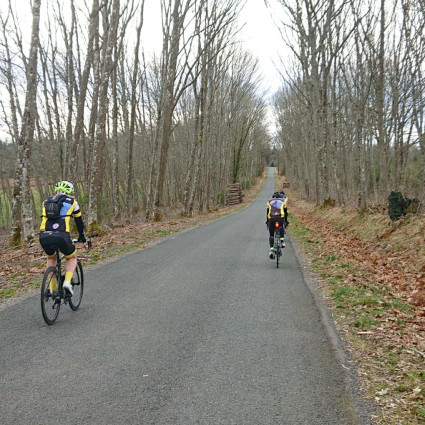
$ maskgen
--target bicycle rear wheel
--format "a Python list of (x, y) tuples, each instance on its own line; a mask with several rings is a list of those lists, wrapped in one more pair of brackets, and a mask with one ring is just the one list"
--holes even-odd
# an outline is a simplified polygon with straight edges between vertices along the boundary
[(74, 311), (78, 310), (82, 300), (84, 285), (84, 281), (83, 268), (80, 260), (77, 261), (77, 266), (72, 279), (73, 297), (69, 298), (69, 302), (70, 308)]
[(279, 258), (281, 254), (280, 239), (279, 233), (277, 232), (275, 232), (274, 237), (274, 248), (276, 260), (276, 266), (278, 269), (279, 265)]
[[(41, 307), (43, 318), (48, 325), (52, 325), (56, 320), (59, 314), (60, 308), (60, 298), (58, 303), (57, 300), (59, 296), (58, 292), (58, 288), (57, 269), (54, 267), (49, 267), (44, 274), (42, 283), (41, 288)], [(53, 283), (52, 281), (53, 277), (56, 281), (56, 283)], [(51, 286), (51, 282), (52, 284), (52, 289)]]
[(280, 249), (280, 248), (279, 246), (276, 250), (276, 267), (279, 268), (279, 258), (281, 254)]

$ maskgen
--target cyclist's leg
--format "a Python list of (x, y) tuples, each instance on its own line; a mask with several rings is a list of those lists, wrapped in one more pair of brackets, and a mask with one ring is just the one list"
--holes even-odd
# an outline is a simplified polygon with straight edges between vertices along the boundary
[(65, 280), (70, 282), (76, 268), (77, 262), (77, 257), (75, 252), (74, 254), (70, 256), (66, 256), (65, 273)]
[(274, 242), (274, 238), (273, 234), (274, 230), (273, 229), (272, 221), (270, 218), (268, 222), (269, 240), (269, 258), (272, 259), (274, 258), (274, 246), (273, 248)]
[(70, 237), (69, 233), (64, 232), (60, 234), (60, 241), (58, 244), (60, 251), (64, 254), (66, 259), (65, 268), (65, 276), (63, 284), (63, 287), (67, 289), (71, 294), (73, 293), (72, 288), (71, 282), (77, 263), (76, 249)]
[(270, 248), (272, 248), (274, 243), (274, 220), (270, 219), (269, 222), (268, 226), (269, 232), (269, 242)]
[(281, 226), (280, 227), (280, 239), (282, 247), (285, 247), (285, 243), (284, 238), (285, 234), (284, 219), (281, 219), (280, 222)]
[[(41, 232), (39, 238), (40, 244), (47, 255), (46, 270), (50, 267), (54, 268), (56, 265), (56, 252), (57, 248), (55, 244), (54, 245), (55, 240), (53, 236), (46, 232)], [(50, 288), (51, 292), (57, 290), (57, 286), (56, 277), (54, 276), (49, 280)]]
[(281, 219), (280, 221), (280, 225), (279, 230), (281, 239), (282, 238), (284, 238), (285, 234), (284, 219)]

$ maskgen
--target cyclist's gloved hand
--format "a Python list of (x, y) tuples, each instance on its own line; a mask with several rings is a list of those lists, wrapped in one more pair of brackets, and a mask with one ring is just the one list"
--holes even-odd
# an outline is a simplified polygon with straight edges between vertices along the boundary
[(80, 234), (78, 240), (78, 242), (82, 242), (85, 243), (86, 241), (85, 235), (84, 234)]

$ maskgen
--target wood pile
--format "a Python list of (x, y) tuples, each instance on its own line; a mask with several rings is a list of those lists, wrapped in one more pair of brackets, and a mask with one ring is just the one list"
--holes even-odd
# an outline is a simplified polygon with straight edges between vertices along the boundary
[(226, 201), (226, 205), (229, 206), (236, 205), (242, 203), (243, 199), (242, 189), (240, 183), (236, 183), (234, 184), (229, 184), (227, 187)]

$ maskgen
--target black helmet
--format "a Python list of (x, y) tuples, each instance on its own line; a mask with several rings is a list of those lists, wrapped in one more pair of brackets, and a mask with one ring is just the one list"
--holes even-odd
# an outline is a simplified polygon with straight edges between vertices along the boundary
[(281, 196), (279, 192), (274, 192), (272, 196), (272, 198), (280, 198)]
[(282, 198), (283, 197), (285, 196), (285, 192), (282, 190), (279, 191), (279, 192)]

